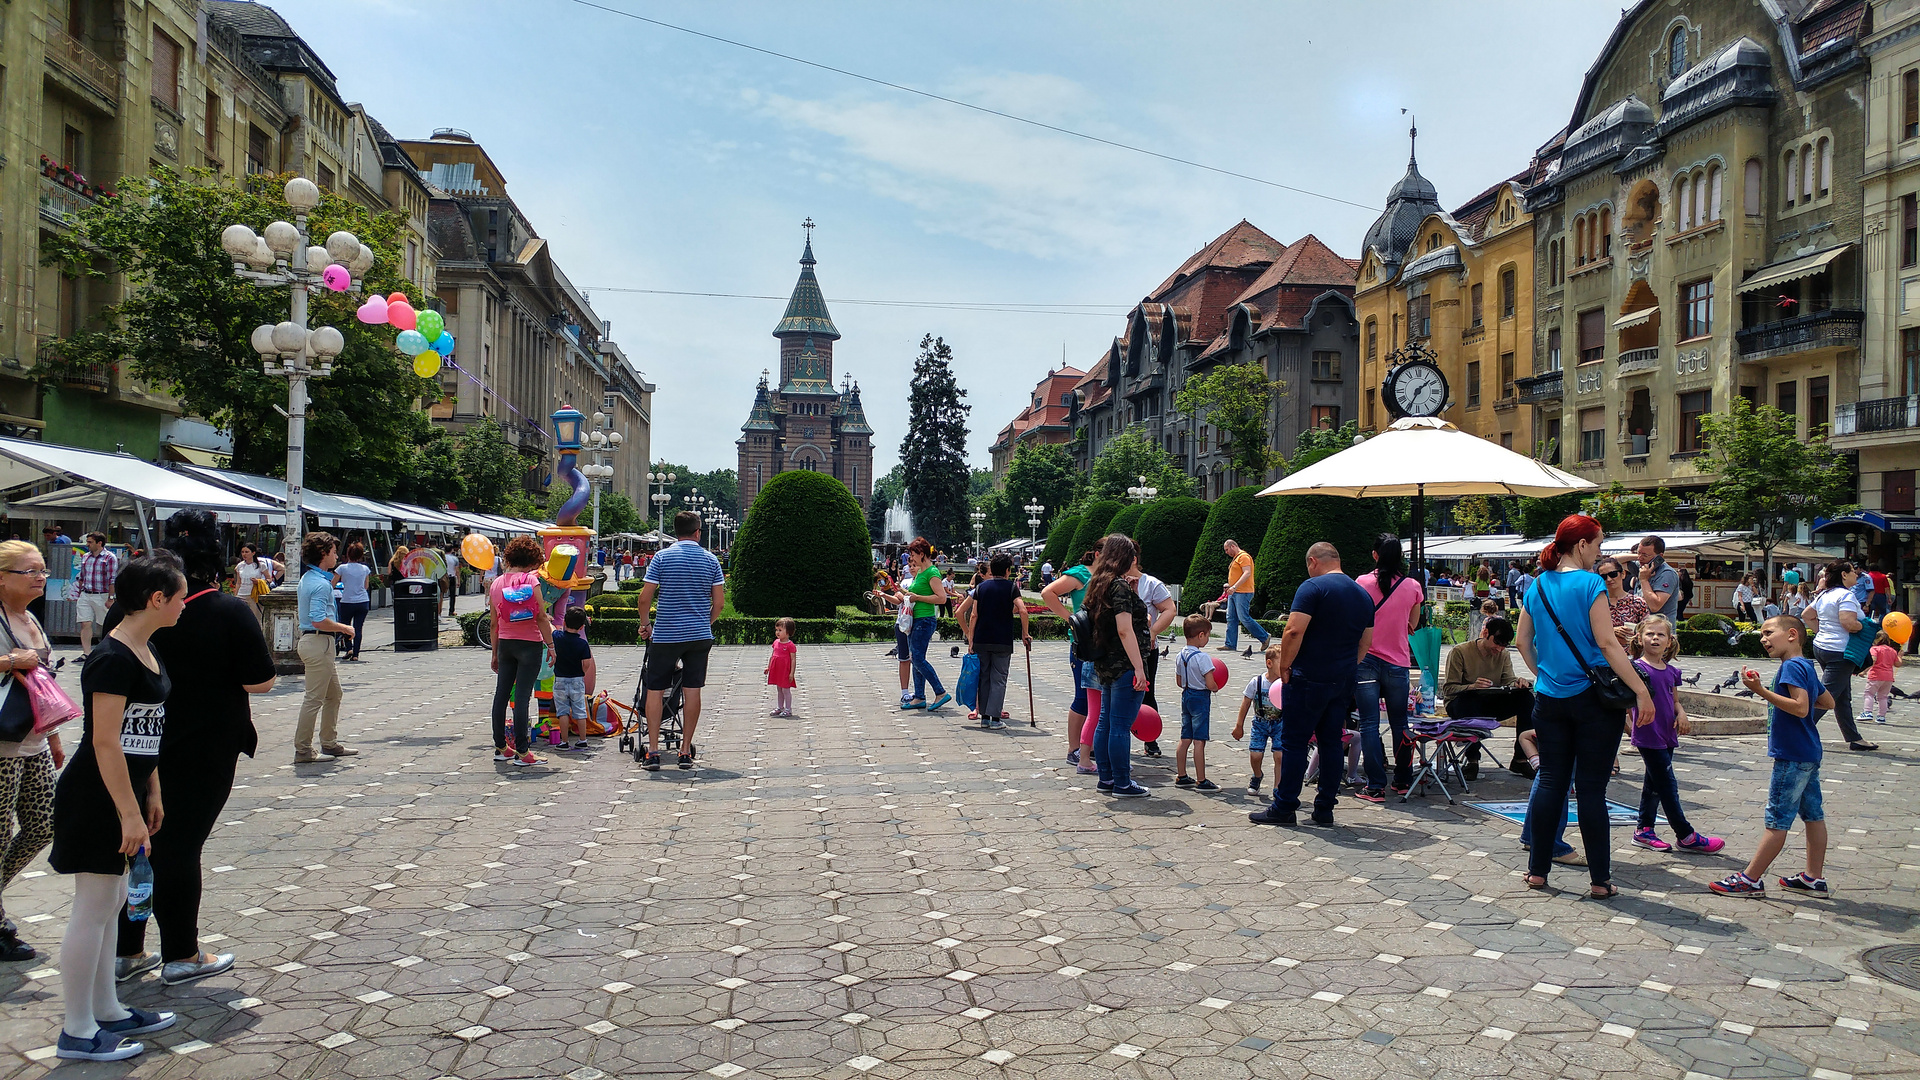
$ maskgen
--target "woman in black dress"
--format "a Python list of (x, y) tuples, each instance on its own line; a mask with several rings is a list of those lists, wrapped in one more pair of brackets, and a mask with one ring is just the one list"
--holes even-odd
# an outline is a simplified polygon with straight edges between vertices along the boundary
[(141, 1053), (144, 1046), (125, 1037), (165, 1029), (175, 1022), (174, 1013), (129, 1009), (119, 1003), (115, 989), (114, 964), (118, 912), (126, 906), (130, 860), (145, 849), (164, 818), (157, 766), (171, 684), (164, 666), (148, 645), (153, 631), (176, 623), (185, 605), (188, 584), (171, 554), (131, 559), (116, 576), (113, 595), (124, 616), (88, 656), (81, 678), (85, 731), (55, 789), (54, 840), (48, 862), (57, 873), (74, 876), (75, 892), (60, 956), (66, 1019), (56, 1047), (59, 1058), (118, 1061)]

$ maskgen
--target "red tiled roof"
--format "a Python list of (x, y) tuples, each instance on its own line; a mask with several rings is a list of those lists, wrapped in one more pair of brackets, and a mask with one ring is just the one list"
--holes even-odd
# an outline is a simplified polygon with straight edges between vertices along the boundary
[(1236, 269), (1265, 265), (1276, 259), (1286, 250), (1286, 246), (1243, 219), (1192, 256), (1172, 275), (1151, 292), (1150, 296), (1160, 298), (1183, 279), (1193, 276), (1203, 268)]
[(1308, 234), (1294, 244), (1234, 300), (1235, 304), (1253, 302), (1255, 298), (1283, 284), (1298, 285), (1353, 286), (1357, 279), (1357, 265), (1334, 252), (1312, 234)]

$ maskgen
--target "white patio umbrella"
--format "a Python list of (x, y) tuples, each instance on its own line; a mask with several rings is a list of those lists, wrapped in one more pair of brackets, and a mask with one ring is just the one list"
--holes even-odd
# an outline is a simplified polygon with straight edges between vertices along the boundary
[(1409, 417), (1398, 420), (1385, 431), (1292, 474), (1261, 491), (1261, 495), (1321, 494), (1353, 498), (1413, 497), (1414, 565), (1419, 566), (1423, 557), (1424, 496), (1516, 495), (1542, 498), (1595, 489), (1598, 485), (1463, 431), (1438, 417)]

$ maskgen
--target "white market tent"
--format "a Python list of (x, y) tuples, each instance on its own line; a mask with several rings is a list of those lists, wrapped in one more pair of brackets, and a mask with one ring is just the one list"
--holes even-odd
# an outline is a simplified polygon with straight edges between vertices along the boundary
[[(316, 516), (320, 529), (359, 529), (384, 531), (391, 528), (390, 520), (375, 511), (326, 493), (309, 489), (302, 492), (302, 512)], [(284, 512), (288, 489), (285, 480), (237, 471), (182, 464), (177, 470), (260, 500), (277, 504)]]
[(134, 519), (144, 547), (152, 548), (151, 528), (158, 517), (186, 508), (208, 509), (221, 521), (237, 524), (273, 524), (283, 516), (280, 507), (179, 472), (172, 471), (131, 456), (10, 438), (0, 438), (0, 489), (9, 491), (54, 482), (65, 486), (8, 502), (10, 512), (27, 517), (79, 516), (86, 513)]

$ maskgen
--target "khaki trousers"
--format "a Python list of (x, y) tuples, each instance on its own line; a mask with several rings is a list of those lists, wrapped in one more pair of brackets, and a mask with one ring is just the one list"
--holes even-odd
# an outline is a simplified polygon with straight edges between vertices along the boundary
[(342, 697), (342, 692), (335, 661), (335, 638), (328, 634), (302, 633), (297, 650), (305, 667), (305, 693), (295, 733), (294, 746), (296, 751), (312, 751), (315, 720), (319, 720), (321, 746), (338, 746), (337, 719)]

